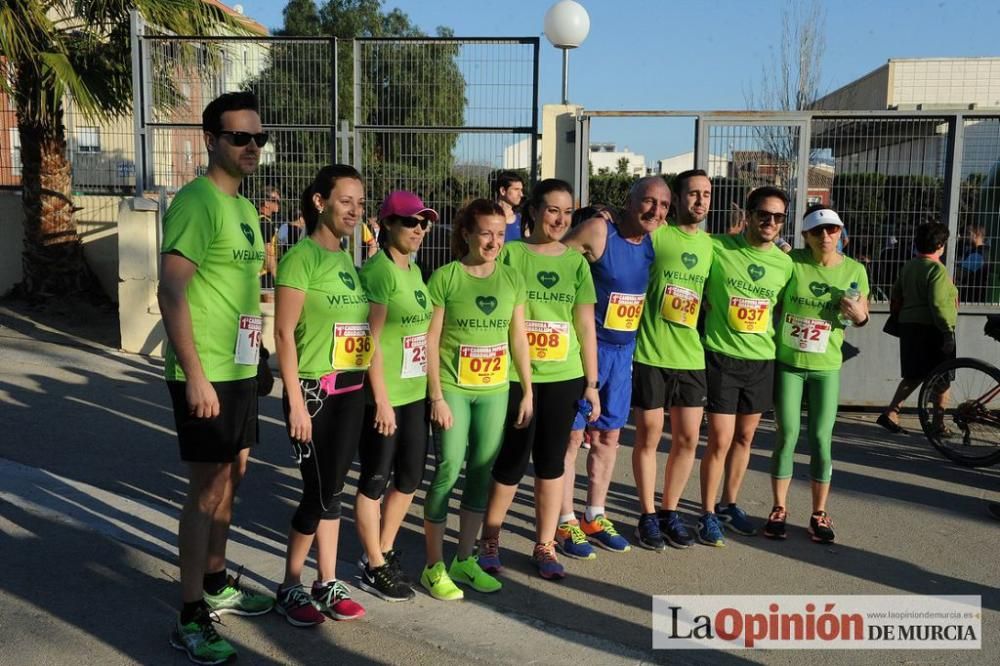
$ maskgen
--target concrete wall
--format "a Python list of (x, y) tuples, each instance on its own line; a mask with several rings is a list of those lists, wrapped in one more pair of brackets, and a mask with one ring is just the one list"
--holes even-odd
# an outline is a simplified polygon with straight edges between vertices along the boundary
[(543, 105), (541, 163), (541, 178), (558, 178), (574, 183), (574, 164), (576, 139), (575, 135), (576, 127), (575, 114), (581, 107), (574, 105)]
[(825, 96), (816, 101), (812, 108), (826, 110), (878, 110), (887, 108), (890, 83), (890, 65), (886, 64), (855, 81), (848, 84)]

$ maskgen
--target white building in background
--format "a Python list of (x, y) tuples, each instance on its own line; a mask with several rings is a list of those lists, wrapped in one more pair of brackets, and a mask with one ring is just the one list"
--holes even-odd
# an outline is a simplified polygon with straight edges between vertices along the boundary
[[(523, 170), (530, 171), (531, 163), (531, 139), (527, 137), (519, 141), (504, 148), (502, 160), (502, 169), (507, 170)], [(539, 162), (541, 158), (541, 147), (542, 143), (540, 139), (536, 139), (536, 155)]]
[[(694, 168), (695, 160), (694, 150), (658, 160), (655, 172), (660, 175), (677, 174)], [(709, 165), (706, 170), (710, 178), (727, 176), (727, 157), (709, 154)]]
[(622, 151), (618, 151), (615, 143), (590, 143), (589, 158), (592, 171), (596, 175), (602, 172), (617, 173), (621, 160), (626, 160), (629, 175), (640, 177), (645, 176), (647, 171), (644, 155), (631, 152), (628, 147), (624, 147)]
[[(812, 108), (823, 110), (936, 110), (947, 111), (1000, 109), (1000, 57), (946, 58), (891, 59), (884, 65), (816, 101)], [(870, 171), (893, 175), (923, 175), (943, 177), (945, 167), (947, 125), (929, 120), (888, 121), (876, 129), (865, 131), (855, 123), (830, 123), (826, 131), (827, 141), (833, 148), (837, 171), (854, 173)], [(980, 121), (970, 117), (966, 120), (962, 177), (987, 172), (1000, 155), (1000, 127), (995, 119)], [(823, 141), (823, 133), (814, 126), (813, 141)]]

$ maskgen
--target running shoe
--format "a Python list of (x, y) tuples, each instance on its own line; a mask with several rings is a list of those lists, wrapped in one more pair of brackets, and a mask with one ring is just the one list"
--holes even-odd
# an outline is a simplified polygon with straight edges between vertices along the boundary
[(253, 616), (265, 614), (273, 608), (275, 600), (268, 595), (244, 590), (240, 585), (243, 567), (238, 568), (237, 577), (228, 576), (226, 586), (216, 594), (204, 593), (204, 598), (209, 610), (221, 615), (226, 614), (233, 614), (245, 616)]
[(386, 601), (393, 602), (407, 601), (415, 597), (414, 591), (399, 579), (398, 573), (388, 561), (381, 566), (373, 569), (366, 566), (361, 575), (359, 586), (363, 589)]
[(596, 516), (594, 520), (588, 522), (585, 518), (581, 524), (581, 529), (586, 534), (590, 541), (595, 542), (604, 549), (614, 552), (624, 553), (629, 551), (631, 547), (627, 540), (618, 533), (611, 521), (602, 514)]
[(774, 506), (769, 514), (768, 519), (763, 532), (765, 536), (774, 539), (785, 539), (787, 535), (786, 532), (787, 512), (783, 506)]
[(498, 592), (502, 587), (502, 583), (484, 570), (478, 562), (478, 557), (473, 555), (461, 561), (456, 555), (449, 568), (448, 574), (455, 583), (470, 585), (474, 590), (484, 593), (491, 593)]
[(538, 569), (540, 576), (548, 580), (556, 580), (563, 579), (566, 574), (563, 566), (558, 562), (555, 551), (555, 542), (551, 541), (546, 543), (536, 543), (531, 559)]
[(444, 563), (440, 560), (432, 567), (425, 567), (420, 578), (420, 583), (431, 596), (437, 600), (446, 601), (460, 600), (464, 598), (464, 592), (458, 588), (449, 576)]
[(408, 576), (402, 566), (402, 552), (394, 549), (383, 553), (384, 559), (394, 570), (399, 581), (405, 585), (412, 587), (414, 583), (413, 579)]
[(582, 530), (578, 521), (574, 521), (570, 523), (562, 523), (557, 527), (556, 536), (556, 543), (560, 552), (569, 557), (576, 559), (590, 560), (597, 558), (593, 546), (589, 543), (586, 536)]
[(500, 560), (499, 553), (499, 537), (484, 537), (479, 541), (478, 548), (478, 566), (484, 571), (490, 574), (499, 574), (504, 570)]
[(667, 511), (665, 515), (658, 515), (658, 520), (660, 529), (667, 542), (672, 546), (679, 549), (684, 549), (689, 547), (695, 542), (695, 538), (681, 518), (679, 512), (675, 511)]
[(712, 513), (706, 513), (699, 519), (698, 536), (698, 540), (703, 544), (718, 547), (725, 547), (725, 541), (716, 515)]
[(236, 660), (236, 652), (230, 643), (218, 635), (213, 624), (221, 622), (217, 613), (211, 612), (206, 608), (201, 608), (190, 622), (182, 625), (179, 617), (169, 637), (171, 646), (186, 653), (189, 660), (196, 664), (210, 665), (227, 663)]
[(835, 540), (835, 536), (832, 526), (832, 522), (828, 515), (825, 511), (819, 511), (813, 513), (810, 518), (810, 524), (808, 530), (812, 540), (817, 543), (831, 543)]
[(316, 608), (312, 598), (305, 590), (302, 585), (299, 584), (288, 588), (279, 587), (277, 591), (275, 609), (281, 615), (292, 625), (298, 627), (308, 627), (317, 625), (325, 621), (324, 615)]
[(355, 620), (365, 616), (365, 609), (359, 604), (351, 599), (350, 592), (344, 583), (338, 580), (330, 584), (323, 585), (317, 582), (312, 586), (312, 594), (313, 600), (319, 610), (338, 620)]
[(666, 549), (666, 545), (659, 527), (659, 522), (655, 513), (641, 514), (638, 524), (634, 532), (634, 536), (640, 546), (647, 549), (661, 552)]
[(715, 514), (723, 526), (739, 534), (746, 536), (754, 536), (757, 532), (757, 528), (744, 511), (735, 504), (729, 504), (726, 508), (718, 504), (715, 507)]

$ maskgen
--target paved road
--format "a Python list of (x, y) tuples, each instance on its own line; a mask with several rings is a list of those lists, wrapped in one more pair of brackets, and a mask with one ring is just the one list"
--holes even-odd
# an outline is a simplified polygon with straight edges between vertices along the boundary
[[(839, 543), (817, 547), (804, 535), (808, 514), (807, 459), (798, 456), (791, 498), (790, 538), (785, 542), (735, 537), (724, 550), (700, 547), (658, 554), (637, 549), (623, 556), (601, 552), (595, 562), (567, 562), (570, 577), (558, 584), (535, 577), (528, 557), (532, 535), (530, 495), (518, 494), (502, 543), (505, 564), (504, 591), (489, 597), (470, 592), (465, 602), (444, 605), (421, 593), (412, 604), (387, 604), (358, 591), (369, 617), (354, 624), (328, 622), (315, 630), (294, 629), (276, 615), (252, 619), (226, 617), (225, 635), (236, 643), (243, 663), (302, 663), (319, 659), (341, 663), (659, 663), (840, 663), (845, 659), (869, 662), (996, 663), (1000, 654), (1000, 557), (1000, 525), (984, 517), (983, 500), (1000, 496), (1000, 469), (966, 470), (949, 465), (916, 436), (887, 438), (867, 414), (845, 414), (837, 425), (832, 511)], [(114, 320), (85, 309), (36, 313), (9, 304), (0, 307), (0, 623), (0, 664), (105, 663), (187, 663), (165, 643), (177, 596), (175, 526), (185, 486), (159, 361), (115, 352)], [(650, 649), (651, 594), (766, 594), (979, 594), (983, 603), (983, 650), (976, 652), (884, 652), (861, 655), (836, 652), (663, 652)], [(280, 420), (280, 383), (262, 403), (262, 440), (240, 493), (229, 557), (253, 585), (272, 589), (281, 576), (284, 537), (300, 486)], [(774, 424), (763, 423), (745, 486), (745, 507), (761, 518), (771, 506), (767, 473)], [(608, 501), (609, 512), (629, 534), (636, 518), (630, 462), (632, 432), (627, 432)], [(421, 492), (400, 535), (405, 566), (415, 576), (422, 565)], [(338, 574), (350, 580), (360, 551), (348, 502)], [(697, 484), (691, 483), (681, 506), (692, 523), (697, 513)], [(585, 473), (581, 456), (578, 479)]]

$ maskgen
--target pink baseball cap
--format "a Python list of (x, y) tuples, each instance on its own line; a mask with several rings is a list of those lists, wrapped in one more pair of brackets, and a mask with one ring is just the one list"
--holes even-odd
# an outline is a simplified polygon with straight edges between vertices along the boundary
[(420, 215), (433, 222), (437, 222), (439, 218), (438, 213), (425, 205), (418, 196), (411, 192), (399, 190), (390, 193), (382, 203), (379, 213), (379, 221), (392, 216), (405, 217)]

